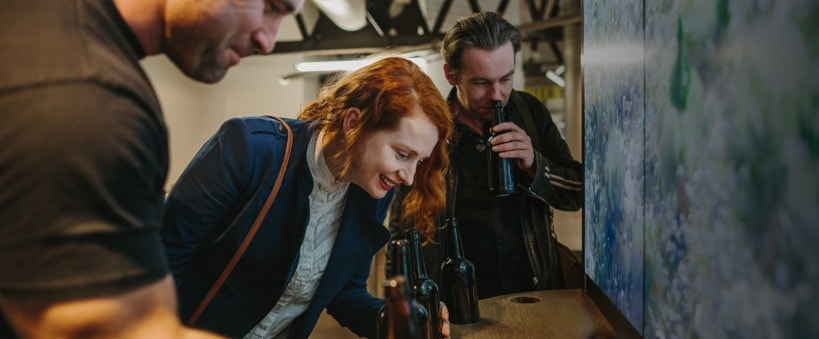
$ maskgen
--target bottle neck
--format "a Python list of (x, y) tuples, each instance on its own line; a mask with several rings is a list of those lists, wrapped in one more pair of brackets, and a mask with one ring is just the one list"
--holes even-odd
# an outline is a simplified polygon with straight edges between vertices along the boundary
[(416, 230), (408, 230), (408, 236), (410, 247), (411, 252), (414, 263), (414, 277), (417, 279), (427, 278), (425, 264), (421, 250), (421, 242), (420, 233)]
[(389, 272), (387, 278), (391, 278), (400, 275), (409, 278), (411, 274), (408, 249), (408, 241), (403, 239), (396, 239), (389, 242), (389, 254), (393, 261)]
[(504, 118), (502, 103), (499, 101), (494, 101), (493, 105), (492, 126), (493, 126), (505, 121), (505, 116)]
[(457, 220), (451, 219), (449, 221), (450, 234), (450, 238), (451, 242), (449, 245), (450, 253), (450, 257), (458, 259), (463, 259), (464, 255), (462, 245), (459, 228)]

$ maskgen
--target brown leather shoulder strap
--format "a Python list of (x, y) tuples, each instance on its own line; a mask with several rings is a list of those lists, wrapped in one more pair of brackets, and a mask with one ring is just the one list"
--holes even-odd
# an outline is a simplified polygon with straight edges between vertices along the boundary
[(189, 326), (193, 326), (202, 314), (230, 274), (246, 250), (253, 239), (270, 208), (280, 188), (290, 156), (293, 140), (292, 131), (287, 123), (280, 117), (270, 116), (279, 121), (283, 127), (287, 130), (287, 141), (285, 151), (275, 183), (263, 206), (257, 215), (251, 227), (238, 248), (224, 269), (186, 323)]

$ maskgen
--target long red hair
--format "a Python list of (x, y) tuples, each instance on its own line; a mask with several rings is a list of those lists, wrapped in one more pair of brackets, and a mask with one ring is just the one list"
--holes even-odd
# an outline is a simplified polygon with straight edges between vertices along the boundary
[[(430, 156), (418, 165), (414, 182), (403, 202), (400, 217), (403, 225), (411, 225), (428, 239), (435, 239), (435, 218), (445, 210), (445, 169), (450, 165), (445, 145), (453, 133), (453, 122), (447, 103), (431, 79), (414, 62), (402, 57), (392, 56), (381, 58), (372, 63), (357, 70), (344, 74), (330, 85), (322, 89), (317, 99), (308, 103), (299, 115), (299, 119), (311, 121), (324, 131), (327, 140), (341, 149), (332, 156), (334, 162), (343, 164), (340, 176), (345, 176), (353, 160), (352, 156), (368, 134), (381, 129), (396, 130), (401, 119), (407, 117), (418, 106), (438, 130), (439, 140)], [(343, 132), (343, 123), (348, 108), (356, 107), (361, 111), (359, 123), (347, 133)]]

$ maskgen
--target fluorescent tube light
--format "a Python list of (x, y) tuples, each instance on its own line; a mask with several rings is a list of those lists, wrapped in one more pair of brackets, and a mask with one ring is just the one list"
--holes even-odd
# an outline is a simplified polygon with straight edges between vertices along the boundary
[(546, 72), (546, 77), (549, 79), (557, 85), (562, 88), (565, 87), (565, 80), (560, 76), (558, 74), (551, 70), (550, 70)]
[(333, 61), (322, 61), (302, 62), (295, 64), (295, 69), (300, 72), (319, 72), (342, 71), (347, 71), (357, 69), (372, 62), (369, 60), (337, 60)]
[[(324, 72), (345, 71), (349, 71), (357, 69), (367, 65), (378, 59), (362, 59), (360, 60), (343, 60), (321, 61), (300, 62), (295, 65), (295, 69), (300, 72)], [(418, 57), (408, 58), (415, 63), (425, 72), (427, 72), (427, 61), (423, 58)]]

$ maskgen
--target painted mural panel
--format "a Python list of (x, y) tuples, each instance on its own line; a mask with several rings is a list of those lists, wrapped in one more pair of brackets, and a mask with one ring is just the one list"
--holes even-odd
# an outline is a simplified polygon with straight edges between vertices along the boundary
[[(584, 3), (584, 125), (586, 174), (585, 239), (587, 273), (646, 338), (819, 338), (819, 264), (819, 103), (819, 3), (810, 0), (766, 1), (659, 0), (633, 3)], [(623, 62), (610, 64), (611, 59), (627, 46), (645, 46), (638, 68)], [(645, 17), (631, 11), (644, 9)], [(622, 46), (601, 53), (616, 43)], [(643, 298), (634, 297), (642, 287)]]
[(584, 139), (585, 188), (584, 227), (584, 260), (587, 274), (611, 300), (638, 331), (642, 329), (643, 317), (643, 227), (642, 213), (643, 200), (643, 136), (644, 132), (643, 45), (642, 1), (598, 1), (584, 3), (584, 38), (582, 60), (584, 79)]
[(815, 178), (819, 171), (819, 99), (817, 49), (819, 14), (816, 1), (786, 1), (668, 0), (646, 2), (646, 253), (646, 293), (645, 336), (651, 338), (798, 338), (817, 337), (817, 285), (819, 249), (819, 187)]

